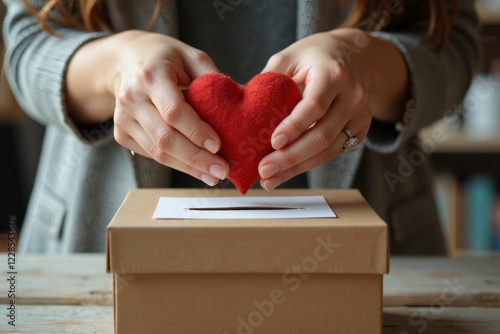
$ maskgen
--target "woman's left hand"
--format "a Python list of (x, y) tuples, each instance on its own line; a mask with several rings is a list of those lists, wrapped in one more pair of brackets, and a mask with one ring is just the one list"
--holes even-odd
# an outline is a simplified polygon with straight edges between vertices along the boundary
[[(259, 165), (259, 173), (261, 177), (261, 186), (268, 191), (294, 176), (325, 163), (343, 153), (343, 145), (350, 138), (342, 129), (348, 129), (360, 142), (366, 137), (372, 120), (373, 104), (377, 104), (377, 109), (398, 107), (404, 103), (408, 89), (406, 69), (402, 57), (393, 45), (380, 39), (374, 42), (374, 38), (360, 30), (351, 28), (345, 28), (308, 36), (271, 57), (263, 72), (272, 71), (288, 74), (303, 89), (303, 98), (288, 117), (283, 120), (274, 131), (271, 140), (272, 146), (276, 151), (263, 158)], [(403, 98), (399, 101), (386, 102), (387, 98), (396, 97), (394, 92), (384, 93), (388, 96), (372, 95), (372, 87), (378, 83), (377, 73), (391, 77), (391, 74), (379, 73), (385, 68), (373, 69), (380, 62), (385, 62), (384, 53), (388, 56), (399, 58), (399, 63), (386, 64), (394, 71), (402, 64), (405, 77), (401, 79), (406, 85), (401, 88), (397, 87), (398, 82), (384, 84), (388, 90), (404, 89)], [(400, 107), (396, 112), (382, 114), (380, 118), (386, 120), (395, 120), (402, 115)], [(377, 51), (382, 54), (372, 54)]]

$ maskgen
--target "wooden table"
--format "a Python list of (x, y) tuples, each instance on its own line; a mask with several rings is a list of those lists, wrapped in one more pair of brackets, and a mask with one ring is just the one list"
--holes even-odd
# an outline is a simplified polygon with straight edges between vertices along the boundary
[[(456, 259), (396, 257), (391, 258), (391, 273), (384, 278), (384, 332), (389, 334), (432, 333), (500, 333), (500, 256), (493, 257)], [(17, 256), (16, 326), (14, 330), (7, 323), (5, 312), (9, 300), (7, 296), (6, 273), (7, 260), (4, 252), (0, 254), (0, 333), (113, 333), (111, 275), (105, 274), (105, 259), (103, 254), (82, 254), (67, 256), (43, 256), (37, 255)]]

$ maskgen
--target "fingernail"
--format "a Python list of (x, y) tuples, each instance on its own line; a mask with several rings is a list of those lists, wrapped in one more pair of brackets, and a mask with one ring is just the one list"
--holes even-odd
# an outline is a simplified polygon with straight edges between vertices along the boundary
[(277, 164), (273, 163), (268, 163), (260, 168), (259, 171), (261, 178), (266, 179), (267, 179), (279, 172), (279, 168)]
[(200, 178), (204, 183), (211, 187), (217, 184), (217, 179), (210, 175), (206, 174), (202, 174)]
[(263, 184), (264, 189), (268, 191), (272, 190), (278, 186), (283, 182), (281, 178), (277, 177), (276, 177), (264, 181)]
[(221, 180), (225, 179), (227, 176), (227, 169), (220, 165), (216, 164), (213, 164), (209, 166), (209, 172), (214, 176)]
[(285, 146), (289, 142), (289, 138), (285, 135), (284, 134), (280, 134), (275, 137), (274, 137), (272, 141), (272, 145), (275, 150), (278, 150)]
[(203, 144), (204, 148), (210, 152), (215, 154), (218, 150), (218, 146), (216, 141), (212, 139), (206, 139)]

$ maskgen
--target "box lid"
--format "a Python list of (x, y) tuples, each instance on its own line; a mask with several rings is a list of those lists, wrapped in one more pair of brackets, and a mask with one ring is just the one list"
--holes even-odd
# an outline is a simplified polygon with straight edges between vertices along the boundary
[(106, 252), (107, 256), (107, 271), (123, 274), (182, 273), (283, 273), (287, 272), (342, 273), (388, 273), (388, 227), (374, 211), (357, 190), (301, 190), (279, 189), (271, 192), (255, 189), (248, 192), (248, 196), (296, 196), (323, 195), (336, 214), (338, 218), (282, 219), (172, 220), (154, 220), (152, 217), (160, 197), (241, 196), (236, 190), (206, 189), (132, 189), (107, 228)]

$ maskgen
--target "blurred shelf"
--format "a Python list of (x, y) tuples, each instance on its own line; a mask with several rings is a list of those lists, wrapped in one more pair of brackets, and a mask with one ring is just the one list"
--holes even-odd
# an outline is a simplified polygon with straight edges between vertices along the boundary
[(495, 6), (493, 6), (489, 5), (480, 1), (476, 1), (476, 9), (478, 13), (480, 20), (483, 24), (500, 24), (500, 8), (497, 3)]
[(477, 138), (469, 135), (462, 131), (447, 131), (441, 140), (432, 136), (433, 128), (428, 128), (421, 132), (420, 136), (425, 145), (430, 145), (432, 149), (431, 154), (434, 168), (439, 171), (452, 171), (460, 179), (475, 174), (487, 174), (500, 179), (500, 134), (485, 138)]
[(465, 250), (461, 249), (463, 250), (457, 250), (449, 256), (456, 258), (475, 258), (479, 259), (484, 258), (500, 258), (500, 250), (494, 250), (481, 252), (477, 251)]
[(474, 137), (462, 131), (449, 131), (445, 133), (444, 140), (440, 140), (437, 138), (433, 138), (432, 134), (433, 128), (422, 131), (421, 136), (422, 139), (431, 140), (435, 145), (434, 153), (468, 153), (472, 154), (479, 153), (496, 154), (500, 153), (500, 133), (490, 136), (484, 138)]

